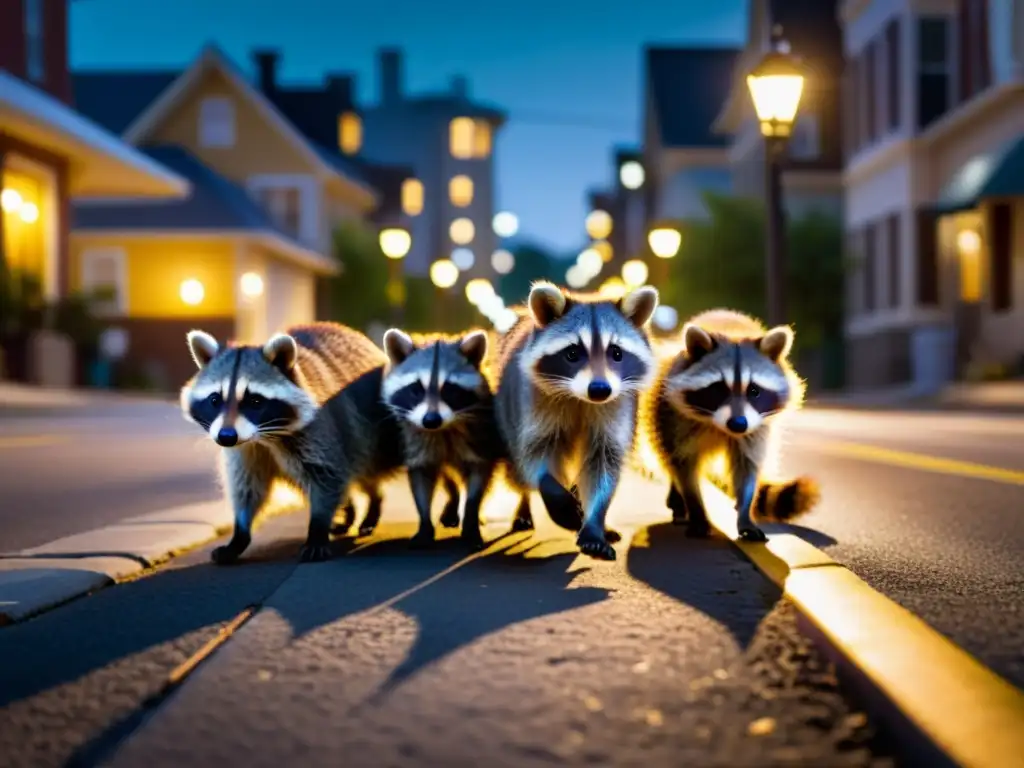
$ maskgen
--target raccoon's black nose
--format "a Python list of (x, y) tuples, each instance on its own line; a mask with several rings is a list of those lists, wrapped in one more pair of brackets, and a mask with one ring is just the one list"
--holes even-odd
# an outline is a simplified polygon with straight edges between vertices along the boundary
[(612, 395), (612, 388), (608, 382), (601, 380), (596, 380), (589, 384), (587, 392), (589, 399), (599, 402), (606, 400)]
[(216, 436), (216, 440), (217, 444), (223, 447), (232, 447), (236, 445), (238, 441), (238, 432), (233, 428), (226, 427), (221, 429)]
[(745, 432), (748, 426), (747, 419), (743, 416), (736, 416), (729, 419), (726, 423), (726, 427), (732, 432), (739, 434)]
[(431, 430), (439, 428), (442, 424), (443, 420), (440, 414), (436, 412), (428, 412), (423, 416), (422, 425), (425, 429), (429, 429)]

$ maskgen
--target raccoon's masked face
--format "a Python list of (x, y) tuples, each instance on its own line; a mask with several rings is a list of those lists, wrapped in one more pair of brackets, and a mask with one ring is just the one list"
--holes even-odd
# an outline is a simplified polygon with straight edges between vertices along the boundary
[(487, 353), (488, 339), (484, 331), (472, 331), (453, 342), (436, 340), (418, 346), (409, 335), (397, 329), (391, 329), (384, 335), (384, 346), (389, 362), (382, 387), (382, 395), (388, 407), (400, 418), (423, 430), (439, 430), (468, 419), (488, 396), (487, 384), (480, 368)]
[(308, 424), (315, 414), (318, 405), (296, 381), (297, 343), (287, 334), (276, 334), (263, 346), (221, 346), (214, 336), (194, 329), (187, 336), (189, 349), (199, 371), (181, 390), (181, 405), (185, 417), (202, 427), (218, 445), (228, 448), (259, 440), (272, 440), (299, 430)]
[(641, 287), (617, 301), (579, 301), (551, 283), (542, 282), (534, 285), (529, 296), (529, 307), (537, 328), (521, 357), (524, 373), (543, 391), (552, 396), (566, 396), (594, 404), (611, 402), (624, 393), (639, 391), (648, 385), (654, 373), (654, 355), (643, 329), (652, 316), (658, 304), (658, 293), (652, 286)]
[(670, 400), (676, 408), (689, 416), (709, 423), (733, 437), (741, 437), (756, 432), (769, 418), (785, 409), (791, 394), (789, 383), (782, 365), (792, 346), (793, 334), (789, 326), (778, 326), (768, 331), (763, 337), (743, 342), (723, 341), (697, 326), (689, 324), (683, 330), (685, 350), (665, 381)]

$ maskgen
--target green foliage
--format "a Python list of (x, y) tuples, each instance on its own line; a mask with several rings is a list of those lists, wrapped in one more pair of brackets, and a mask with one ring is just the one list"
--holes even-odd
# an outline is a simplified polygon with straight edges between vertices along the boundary
[(326, 289), (329, 300), (330, 319), (364, 331), (372, 321), (384, 322), (389, 314), (386, 293), (389, 266), (386, 258), (381, 251), (376, 231), (357, 220), (348, 220), (334, 232), (334, 244), (335, 256), (343, 267), (340, 274), (328, 280)]
[(514, 250), (515, 264), (514, 269), (507, 275), (502, 276), (499, 283), (496, 287), (509, 306), (524, 302), (529, 294), (531, 284), (536, 280), (547, 279), (560, 283), (564, 281), (564, 275), (559, 275), (554, 257), (540, 246), (525, 243)]
[[(677, 308), (682, 318), (710, 308), (728, 307), (763, 318), (765, 314), (765, 213), (760, 201), (707, 193), (704, 199), (710, 215), (706, 221), (690, 222), (683, 227), (683, 241), (679, 254), (670, 262), (671, 278), (662, 290), (664, 302)], [(836, 338), (842, 329), (844, 258), (841, 225), (835, 218), (819, 213), (812, 213), (797, 220), (789, 220), (787, 228), (787, 313), (797, 332), (797, 342), (803, 348), (819, 347), (827, 338)]]

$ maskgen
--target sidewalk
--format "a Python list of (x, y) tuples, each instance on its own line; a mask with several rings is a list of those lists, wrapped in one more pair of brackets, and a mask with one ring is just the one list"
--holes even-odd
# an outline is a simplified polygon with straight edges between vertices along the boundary
[(818, 395), (808, 398), (807, 406), (814, 408), (838, 408), (890, 410), (894, 409), (925, 410), (970, 411), (1015, 414), (1024, 414), (1024, 379), (995, 382), (971, 383), (959, 383), (951, 385), (939, 393), (925, 393), (911, 386), (906, 386)]
[(0, 416), (9, 415), (48, 415), (69, 410), (100, 406), (108, 407), (123, 404), (167, 403), (176, 401), (174, 396), (166, 393), (136, 392), (90, 389), (67, 389), (49, 388), (4, 381), (0, 381)]

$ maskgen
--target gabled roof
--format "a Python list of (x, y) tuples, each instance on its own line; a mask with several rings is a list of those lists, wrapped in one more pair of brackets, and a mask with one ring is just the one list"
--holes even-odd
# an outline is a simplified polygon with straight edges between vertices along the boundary
[(653, 118), (657, 121), (658, 133), (662, 146), (670, 148), (713, 148), (727, 146), (726, 138), (712, 132), (712, 125), (729, 90), (739, 49), (734, 47), (647, 47), (645, 73), (647, 93), (653, 107)]
[(139, 148), (149, 157), (191, 181), (192, 193), (184, 199), (165, 202), (93, 203), (76, 205), (73, 210), (72, 228), (81, 233), (95, 230), (138, 231), (182, 231), (241, 232), (272, 237), (287, 246), (286, 250), (304, 255), (309, 266), (324, 269), (332, 265), (329, 259), (306, 246), (276, 225), (257, 203), (238, 185), (214, 171), (181, 146), (155, 145)]

